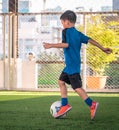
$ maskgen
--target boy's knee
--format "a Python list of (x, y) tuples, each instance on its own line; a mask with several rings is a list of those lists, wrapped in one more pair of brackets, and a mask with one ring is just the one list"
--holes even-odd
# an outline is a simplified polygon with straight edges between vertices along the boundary
[(60, 80), (58, 80), (59, 87), (60, 86), (64, 86), (65, 84), (65, 82)]

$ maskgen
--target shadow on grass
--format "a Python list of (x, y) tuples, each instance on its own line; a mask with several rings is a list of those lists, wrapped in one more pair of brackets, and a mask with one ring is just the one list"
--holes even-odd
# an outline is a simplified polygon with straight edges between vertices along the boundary
[(60, 100), (60, 96), (48, 95), (50, 96), (30, 95), (0, 95), (0, 99), (3, 101), (0, 101), (0, 130), (80, 130), (113, 130), (111, 129), (118, 130), (119, 128), (118, 122), (119, 120), (119, 111), (118, 113), (119, 107), (119, 98), (117, 97), (94, 97), (92, 98), (100, 103), (100, 104), (99, 108), (97, 112), (96, 118), (94, 121), (90, 121), (89, 109), (81, 99), (76, 96), (69, 96), (69, 101), (73, 108), (68, 114), (66, 118), (62, 119), (54, 119), (49, 112), (50, 106), (54, 101)]

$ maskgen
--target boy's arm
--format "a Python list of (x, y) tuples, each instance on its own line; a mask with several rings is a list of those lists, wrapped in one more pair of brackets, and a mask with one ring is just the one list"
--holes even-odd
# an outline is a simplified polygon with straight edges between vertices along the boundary
[(88, 42), (102, 50), (104, 52), (108, 54), (112, 53), (112, 49), (108, 48), (105, 48), (98, 43), (98, 42), (92, 39), (89, 39)]
[(48, 43), (44, 42), (43, 45), (45, 49), (54, 48), (68, 48), (68, 44), (66, 43), (58, 43), (54, 44), (52, 43)]

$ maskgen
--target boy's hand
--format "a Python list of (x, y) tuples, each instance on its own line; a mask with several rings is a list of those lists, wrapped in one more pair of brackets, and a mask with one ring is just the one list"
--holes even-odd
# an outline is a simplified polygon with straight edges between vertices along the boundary
[(111, 54), (112, 53), (112, 49), (108, 48), (103, 48), (102, 51), (108, 54)]
[(50, 43), (43, 42), (43, 47), (46, 49), (48, 49), (52, 47)]

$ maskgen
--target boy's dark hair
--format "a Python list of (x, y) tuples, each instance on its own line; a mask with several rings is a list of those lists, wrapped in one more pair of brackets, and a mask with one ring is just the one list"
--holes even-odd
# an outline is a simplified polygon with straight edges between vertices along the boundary
[(75, 23), (76, 22), (76, 18), (77, 18), (75, 13), (73, 11), (69, 10), (65, 11), (60, 17), (61, 20), (68, 20), (72, 23)]

